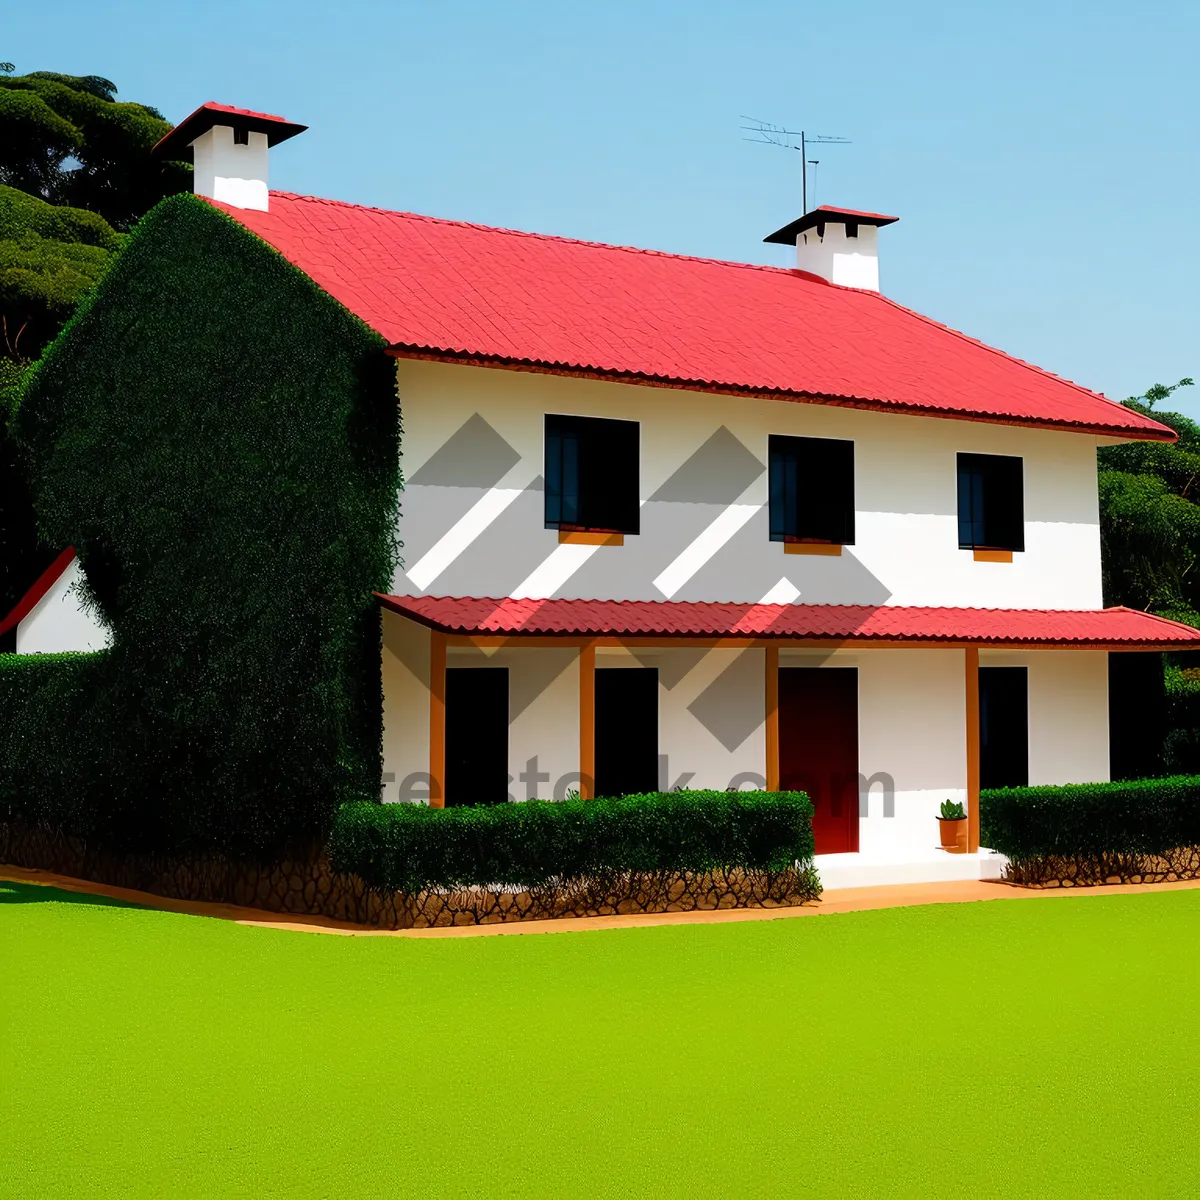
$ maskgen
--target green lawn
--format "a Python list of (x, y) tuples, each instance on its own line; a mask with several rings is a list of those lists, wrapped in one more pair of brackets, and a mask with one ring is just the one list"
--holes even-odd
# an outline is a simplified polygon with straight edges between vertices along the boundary
[(1104, 1195), (1195, 1195), (1200, 1168), (1200, 955), (1200, 891), (951, 905), (730, 925), (438, 940), (333, 937), (255, 928), (110, 904), (41, 888), (0, 883), (0, 1196), (371, 1196)]

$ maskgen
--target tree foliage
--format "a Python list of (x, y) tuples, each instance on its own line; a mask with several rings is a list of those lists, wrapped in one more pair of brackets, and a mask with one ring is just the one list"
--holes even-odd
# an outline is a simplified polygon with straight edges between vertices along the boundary
[(1200, 626), (1200, 478), (1200, 426), (1182, 414), (1154, 411), (1152, 406), (1193, 381), (1187, 378), (1172, 386), (1157, 384), (1142, 396), (1128, 399), (1125, 405), (1173, 428), (1179, 437), (1177, 443), (1132, 442), (1101, 449), (1099, 483), (1105, 602), (1109, 605), (1123, 605), (1160, 614)]
[(32, 503), (7, 425), (15, 410), (28, 366), (56, 336), (83, 295), (97, 282), (132, 224), (164, 196), (188, 189), (191, 171), (185, 165), (154, 160), (150, 149), (171, 127), (153, 107), (116, 101), (116, 85), (101, 77), (42, 72), (13, 77), (11, 63), (0, 63), (0, 616), (6, 615), (60, 547), (38, 546)]
[(122, 238), (104, 218), (87, 210), (53, 205), (13, 187), (0, 185), (0, 317), (4, 355), (18, 364), (37, 355), (63, 325), (84, 293), (96, 282)]
[[(8, 431), (8, 422), (14, 414), (21, 384), (29, 368), (10, 359), (0, 356), (0, 616), (7, 615), (19, 600), (38, 573), (49, 561), (49, 554), (38, 547), (34, 512), (20, 456), (15, 443)], [(15, 631), (11, 631), (0, 642), (0, 653), (15, 650)]]
[(115, 229), (126, 232), (138, 218), (165, 196), (188, 189), (191, 173), (187, 165), (153, 159), (151, 149), (172, 127), (155, 108), (116, 100), (116, 85), (98, 76), (73, 76), (40, 70), (23, 76), (0, 77), (0, 183), (42, 198), (52, 204), (86, 209), (101, 216)]
[(57, 334), (85, 293), (95, 284), (123, 239), (102, 216), (85, 210), (56, 206), (16, 188), (0, 185), (0, 616), (7, 614), (60, 547), (39, 547), (32, 504), (21, 460), (7, 426), (17, 410), (22, 383), (29, 370), (30, 362)]

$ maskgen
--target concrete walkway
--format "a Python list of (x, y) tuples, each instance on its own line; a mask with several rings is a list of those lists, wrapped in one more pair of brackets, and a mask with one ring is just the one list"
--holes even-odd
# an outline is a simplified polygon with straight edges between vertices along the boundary
[(177, 900), (148, 893), (71, 878), (44, 871), (0, 864), (0, 880), (45, 886), (108, 898), (169, 912), (231, 920), (240, 924), (292, 931), (326, 933), (354, 936), (432, 938), (578, 932), (671, 925), (689, 925), (789, 919), (907, 906), (980, 901), (1045, 899), (1132, 894), (1200, 888), (1200, 879), (1161, 884), (1041, 889), (1022, 888), (996, 881), (971, 880), (840, 889), (828, 893), (818, 902), (797, 907), (768, 909), (730, 909), (706, 911), (549, 920), (411, 930), (380, 930), (315, 916), (280, 914), (226, 904)]

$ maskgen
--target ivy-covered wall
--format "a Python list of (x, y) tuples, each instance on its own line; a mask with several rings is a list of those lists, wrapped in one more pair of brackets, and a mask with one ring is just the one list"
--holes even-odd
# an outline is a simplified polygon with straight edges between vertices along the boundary
[[(12, 816), (47, 819), (117, 849), (271, 856), (297, 840), (324, 836), (343, 800), (379, 797), (381, 704), (379, 614), (371, 592), (389, 585), (396, 554), (399, 422), (393, 367), (380, 339), (258, 239), (201, 199), (180, 195), (162, 202), (138, 225), (122, 252), (34, 371), (22, 398), (15, 429), (32, 467), (40, 534), (49, 545), (77, 547), (96, 606), (114, 634), (110, 651), (59, 663), (32, 681), (19, 661), (0, 671), (0, 706), (20, 698), (20, 736), (0, 737), (0, 800)], [(51, 761), (64, 739), (75, 747), (64, 765)]]

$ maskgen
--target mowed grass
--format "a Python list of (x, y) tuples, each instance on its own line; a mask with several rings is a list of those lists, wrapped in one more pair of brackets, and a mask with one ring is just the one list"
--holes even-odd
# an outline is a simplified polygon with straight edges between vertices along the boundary
[(1194, 1195), (1200, 1170), (1200, 891), (965, 904), (726, 925), (434, 940), (334, 937), (257, 928), (126, 907), (34, 887), (0, 883), (0, 1194), (6, 1196), (337, 1196)]

